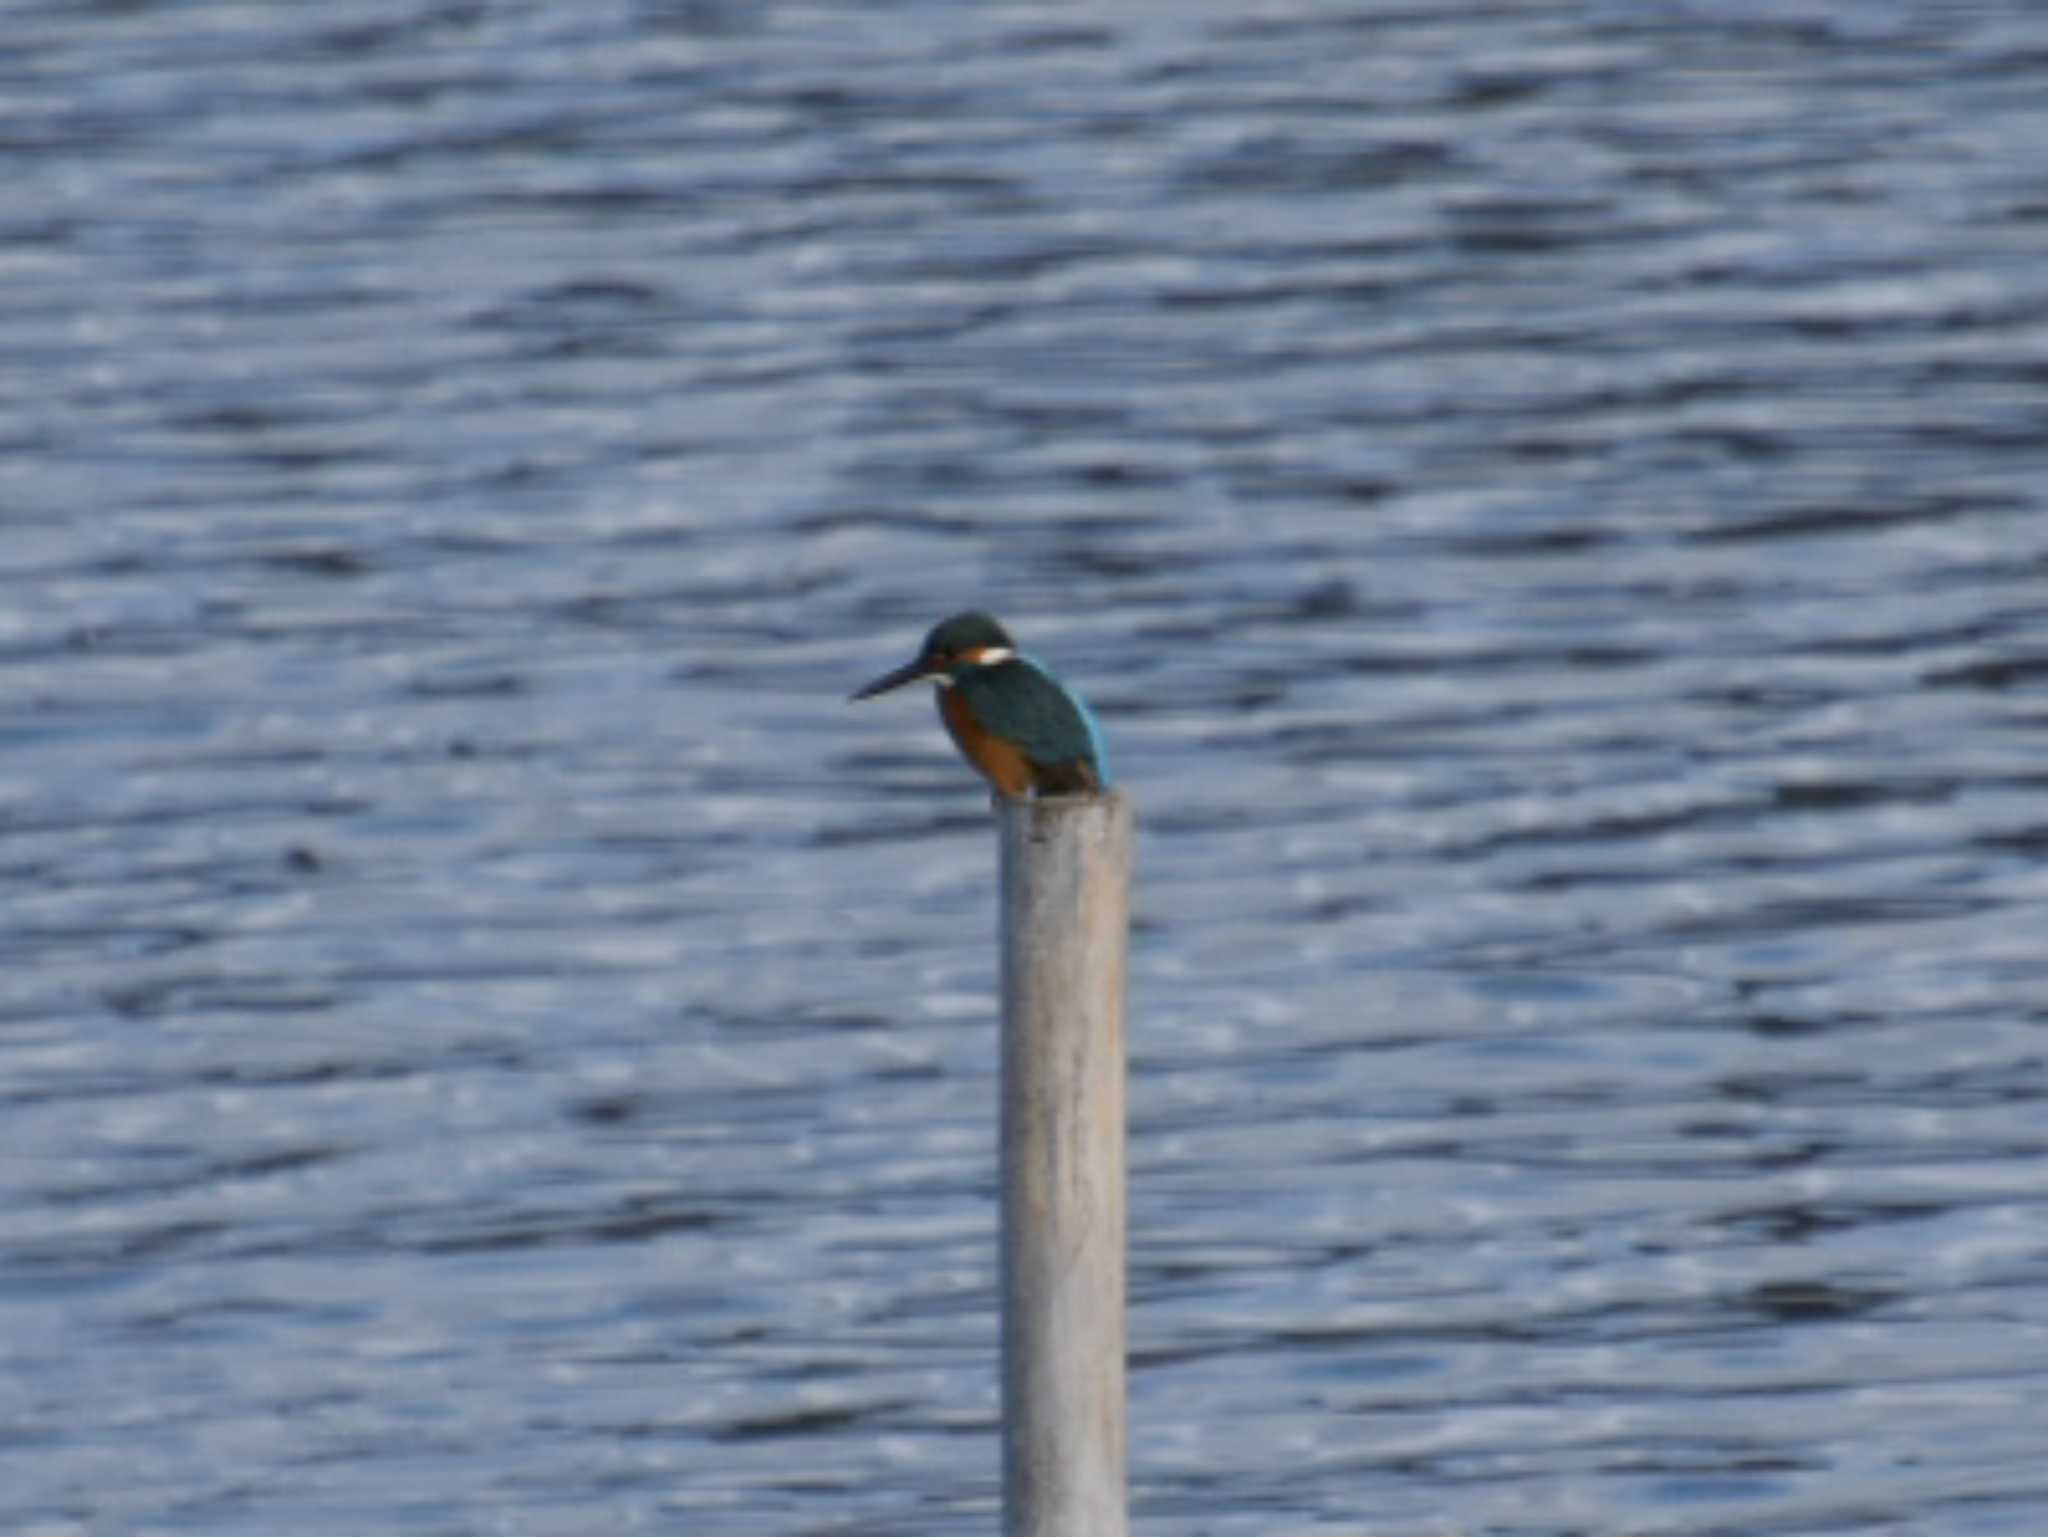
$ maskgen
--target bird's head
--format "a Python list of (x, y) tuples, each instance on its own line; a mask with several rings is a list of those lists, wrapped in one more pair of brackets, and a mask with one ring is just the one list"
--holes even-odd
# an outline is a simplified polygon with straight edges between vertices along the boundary
[(987, 613), (970, 610), (944, 619), (928, 633), (917, 656), (905, 665), (869, 683), (851, 696), (856, 700), (865, 699), (926, 677), (941, 686), (950, 686), (965, 670), (995, 665), (1015, 655), (1013, 643), (1001, 624)]

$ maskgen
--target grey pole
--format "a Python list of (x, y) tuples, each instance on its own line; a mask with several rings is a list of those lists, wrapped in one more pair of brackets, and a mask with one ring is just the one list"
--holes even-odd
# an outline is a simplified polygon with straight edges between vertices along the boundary
[(1134, 815), (1127, 795), (1114, 790), (1102, 795), (999, 801), (1002, 903), (1001, 1166), (1005, 1537), (1125, 1537), (1127, 1529), (1125, 1355), (1125, 998)]

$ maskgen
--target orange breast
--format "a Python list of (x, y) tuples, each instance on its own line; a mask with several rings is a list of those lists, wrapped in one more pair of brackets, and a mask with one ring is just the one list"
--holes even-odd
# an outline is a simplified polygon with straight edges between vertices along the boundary
[(1034, 783), (1034, 774), (1024, 757), (1014, 746), (995, 737), (984, 730), (954, 688), (938, 689), (940, 714), (949, 734), (964, 757), (1003, 794), (1013, 797), (1026, 797)]

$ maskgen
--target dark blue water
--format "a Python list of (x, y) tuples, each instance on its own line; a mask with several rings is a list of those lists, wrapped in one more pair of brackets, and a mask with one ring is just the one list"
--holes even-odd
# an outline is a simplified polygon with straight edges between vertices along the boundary
[(986, 603), (1094, 699), (1144, 828), (1133, 986), (1133, 1510), (1146, 1534), (2039, 1534), (2048, 1500), (2048, 11), (2012, 3), (954, 6), (677, 3), (62, 4), (9, 6), (0, 82), (0, 1528), (59, 1534), (987, 1533), (995, 1516), (992, 837), (985, 800), (918, 699), (843, 703), (950, 608)]

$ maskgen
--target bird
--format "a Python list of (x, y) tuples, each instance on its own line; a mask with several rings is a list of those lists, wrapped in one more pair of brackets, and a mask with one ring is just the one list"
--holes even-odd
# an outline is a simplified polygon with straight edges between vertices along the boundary
[(1004, 797), (1100, 792), (1109, 786), (1106, 754), (1098, 725), (1085, 703), (1042, 663), (1017, 648), (1005, 628), (986, 612), (968, 611), (952, 615), (933, 627), (913, 660), (857, 690), (850, 698), (857, 702), (925, 678), (936, 684), (940, 718), (963, 757)]

